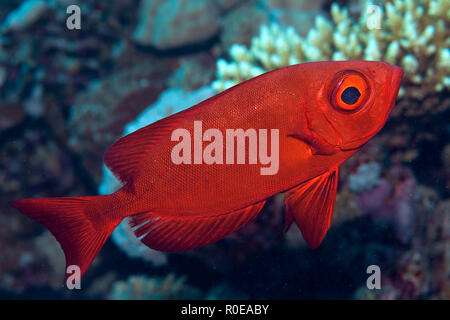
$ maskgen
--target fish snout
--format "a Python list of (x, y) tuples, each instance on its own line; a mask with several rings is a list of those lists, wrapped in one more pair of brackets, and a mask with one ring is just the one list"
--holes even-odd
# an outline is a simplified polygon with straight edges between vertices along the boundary
[(395, 91), (397, 91), (400, 86), (403, 74), (403, 70), (400, 67), (393, 65), (391, 67), (392, 76), (391, 77), (391, 82), (394, 89), (395, 87)]
[(401, 83), (403, 75), (403, 70), (399, 67), (391, 64), (390, 69), (390, 80), (388, 90), (390, 91), (389, 94), (389, 103), (388, 116), (395, 104), (395, 101), (397, 97)]

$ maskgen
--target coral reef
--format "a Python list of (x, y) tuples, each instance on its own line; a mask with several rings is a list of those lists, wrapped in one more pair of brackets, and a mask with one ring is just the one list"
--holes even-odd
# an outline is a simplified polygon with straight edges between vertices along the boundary
[[(450, 110), (449, 85), (449, 2), (445, 0), (380, 0), (381, 29), (367, 30), (374, 18), (366, 14), (367, 0), (320, 1), (292, 0), (128, 0), (111, 2), (107, 0), (80, 0), (83, 29), (68, 31), (65, 26), (69, 0), (14, 0), (0, 2), (0, 197), (0, 298), (115, 299), (243, 299), (251, 298), (324, 299), (450, 299), (450, 293), (450, 128), (447, 121)], [(338, 190), (331, 228), (318, 250), (310, 250), (295, 224), (285, 234), (283, 194), (269, 198), (261, 213), (245, 226), (219, 242), (184, 253), (165, 253), (149, 249), (138, 240), (126, 220), (116, 229), (83, 279), (81, 291), (67, 290), (63, 287), (64, 256), (54, 237), (41, 226), (9, 206), (8, 201), (22, 198), (106, 194), (114, 192), (121, 185), (102, 164), (103, 152), (119, 137), (199, 102), (222, 90), (266, 71), (294, 63), (335, 59), (360, 59), (383, 60), (402, 66), (406, 71), (401, 94), (388, 122), (382, 131), (340, 167)], [(382, 290), (367, 291), (365, 268), (371, 264), (379, 264), (382, 274)]]
[(75, 175), (73, 160), (65, 150), (61, 149), (58, 142), (48, 131), (48, 127), (38, 122), (28, 121), (25, 126), (10, 134), (14, 134), (14, 140), (7, 136), (3, 136), (3, 138), (0, 142), (1, 147), (0, 158), (0, 178), (2, 182), (0, 189), (1, 198), (4, 198), (5, 202), (10, 197), (44, 196), (44, 192), (48, 195), (55, 195), (68, 194), (86, 191), (80, 182), (80, 178)]
[(195, 55), (197, 56), (181, 59), (179, 68), (170, 75), (168, 79), (168, 84), (169, 88), (177, 88), (187, 92), (192, 92), (202, 87), (209, 86), (214, 77), (213, 66), (215, 62), (211, 56), (199, 55)]
[(86, 91), (78, 95), (71, 109), (69, 124), (70, 136), (68, 142), (70, 147), (82, 156), (84, 165), (95, 177), (96, 181), (100, 181), (101, 158), (107, 149), (120, 135), (125, 124), (133, 119), (147, 106), (155, 99), (165, 86), (164, 81), (160, 80), (165, 78), (170, 69), (170, 65), (160, 63), (156, 64), (154, 60), (118, 72), (100, 81), (95, 81), (91, 83)]
[(185, 277), (177, 277), (173, 274), (169, 274), (165, 277), (161, 278), (153, 278), (141, 275), (128, 277), (127, 281), (119, 281), (113, 284), (111, 292), (108, 298), (115, 300), (162, 300), (175, 299), (179, 300), (184, 299), (200, 299), (202, 296), (202, 292), (198, 289), (187, 285)]
[(176, 0), (165, 1), (159, 0), (143, 0), (140, 4), (138, 22), (133, 34), (134, 41), (140, 45), (153, 47), (159, 50), (170, 50), (182, 47), (194, 47), (203, 44), (220, 37), (220, 46), (224, 49), (229, 48), (233, 43), (248, 44), (252, 36), (256, 35), (260, 25), (274, 21), (278, 21), (286, 23), (293, 23), (296, 29), (303, 35), (313, 25), (314, 15), (320, 11), (323, 1), (310, 2), (306, 1), (242, 0), (221, 1), (223, 0), (198, 1)]
[[(322, 9), (327, 1), (322, 0), (316, 1), (307, 1), (285, 0), (264, 0), (264, 5), (273, 17), (272, 21), (277, 21), (279, 24), (293, 27), (299, 35), (306, 36), (310, 29), (314, 28), (314, 20), (317, 15), (323, 14)], [(241, 42), (236, 42), (234, 43), (245, 44)]]
[(411, 171), (406, 168), (398, 167), (393, 167), (387, 173), (385, 178), (380, 180), (378, 184), (373, 190), (363, 192), (359, 197), (357, 201), (358, 206), (363, 213), (371, 215), (374, 219), (387, 220), (392, 220), (396, 227), (398, 238), (403, 242), (409, 242), (412, 236), (412, 227), (416, 214), (414, 210), (414, 202), (417, 195), (417, 183)]
[(169, 49), (182, 46), (195, 44), (209, 39), (216, 35), (219, 29), (218, 20), (218, 9), (214, 1), (204, 0), (191, 1), (189, 0), (142, 0), (140, 5), (138, 23), (133, 36), (135, 41), (142, 45), (150, 45), (160, 49)]
[(204, 299), (208, 300), (229, 299), (246, 299), (247, 297), (243, 294), (234, 290), (224, 283), (214, 286), (207, 292), (186, 283), (186, 277), (179, 277), (172, 273), (162, 277), (150, 277), (143, 275), (131, 275), (126, 280), (114, 282), (110, 291), (106, 298), (116, 300), (165, 300)]
[(424, 242), (428, 245), (424, 246), (427, 251), (429, 256), (430, 274), (430, 290), (434, 299), (450, 299), (450, 283), (449, 279), (450, 273), (450, 199), (439, 202), (435, 207), (434, 212), (426, 223), (426, 235)]
[[(351, 18), (346, 8), (340, 8), (336, 3), (331, 6), (332, 21), (321, 15), (316, 17), (315, 28), (310, 29), (306, 37), (300, 37), (293, 27), (284, 27), (275, 23), (261, 26), (260, 35), (252, 39), (250, 49), (238, 43), (230, 47), (231, 63), (221, 58), (217, 63), (217, 80), (212, 84), (215, 90), (222, 91), (240, 82), (256, 76), (264, 72), (285, 66), (303, 62), (326, 60), (382, 60), (404, 67), (405, 75), (400, 96), (413, 101), (450, 89), (450, 49), (448, 25), (449, 21), (449, 4), (446, 0), (436, 1), (407, 1), (383, 1), (383, 8), (386, 18), (382, 20), (382, 29), (368, 29), (368, 22), (371, 18), (364, 8), (358, 20)], [(429, 108), (410, 111), (406, 105), (402, 113), (398, 108), (394, 114), (418, 115), (431, 112)], [(434, 101), (432, 111), (443, 111), (441, 101)]]
[[(437, 193), (432, 189), (417, 184), (405, 170), (397, 167), (392, 169), (380, 181), (379, 185), (370, 192), (376, 193), (372, 199), (359, 199), (359, 203), (364, 201), (379, 202), (377, 208), (373, 207), (372, 219), (378, 224), (390, 221), (393, 225), (397, 238), (404, 243), (408, 239), (408, 245), (397, 249), (398, 258), (393, 266), (383, 270), (382, 287), (380, 291), (372, 291), (363, 286), (355, 292), (354, 298), (361, 299), (417, 299), (421, 298), (448, 299), (449, 293), (449, 284), (448, 277), (450, 273), (449, 256), (449, 237), (450, 213), (449, 199), (441, 201)], [(389, 188), (391, 192), (385, 192), (383, 197), (377, 198), (378, 188)], [(395, 182), (397, 178), (401, 178), (401, 182)], [(367, 213), (367, 207), (362, 210)], [(383, 217), (379, 216), (384, 213)]]
[(357, 218), (364, 216), (362, 212), (358, 205), (358, 195), (351, 191), (347, 188), (343, 188), (337, 193), (335, 207), (333, 215), (332, 225), (329, 227), (333, 228), (338, 227), (341, 223)]
[[(54, 240), (53, 236), (49, 232), (45, 232), (37, 236), (18, 241), (15, 237), (19, 234), (24, 234), (22, 230), (16, 233), (7, 232), (8, 236), (0, 236), (0, 243), (2, 247), (0, 254), (0, 285), (0, 289), (6, 289), (14, 292), (19, 293), (30, 287), (50, 286), (55, 289), (59, 288), (64, 277), (65, 262), (63, 253), (59, 246)], [(11, 226), (11, 221), (23, 223), (21, 219), (14, 220), (8, 215), (9, 221), (5, 221), (5, 225)]]
[(376, 299), (383, 300), (406, 299), (416, 299), (425, 296), (429, 291), (429, 274), (423, 254), (418, 251), (412, 250), (401, 255), (396, 266), (395, 274), (391, 277), (382, 277), (381, 290), (370, 291), (366, 288), (360, 288), (355, 294), (355, 298), (360, 299)]
[[(426, 209), (427, 205), (423, 202), (419, 206), (420, 210), (427, 210), (420, 215), (427, 220), (423, 221), (416, 220), (416, 228), (412, 228), (415, 233), (414, 237), (415, 241), (410, 249), (398, 252), (399, 256), (394, 267), (383, 270), (381, 290), (368, 290), (365, 286), (358, 289), (355, 293), (354, 298), (359, 299), (422, 299), (426, 298), (437, 299), (448, 299), (450, 293), (448, 275), (450, 274), (448, 224), (449, 226), (449, 199), (436, 205), (432, 205), (431, 211)], [(426, 230), (423, 230), (423, 225), (427, 225)]]
[(86, 82), (94, 77), (103, 76), (109, 71), (104, 67), (114, 59), (113, 43), (124, 32), (117, 30), (118, 20), (127, 21), (132, 19), (128, 16), (130, 1), (125, 1), (110, 10), (103, 10), (108, 1), (84, 1), (81, 9), (92, 12), (83, 21), (83, 29), (90, 31), (82, 32), (68, 33), (66, 29), (61, 27), (65, 25), (67, 1), (61, 0), (55, 1), (29, 0), (22, 3), (19, 8), (9, 13), (1, 26), (2, 34), (0, 42), (1, 49), (0, 62), (3, 72), (2, 100), (13, 102), (27, 97), (29, 87), (33, 88), (37, 84), (43, 83), (47, 94), (55, 93), (50, 89), (57, 87), (63, 90), (64, 95), (57, 95), (58, 99), (69, 102), (76, 92), (83, 87)]
[(13, 11), (9, 13), (4, 22), (2, 28), (7, 31), (11, 30), (18, 31), (27, 28), (40, 19), (43, 14), (49, 9), (47, 2), (43, 0), (29, 0), (22, 3), (20, 7)]
[(68, 33), (65, 26), (67, 16), (66, 9), (70, 1), (62, 0), (43, 1), (39, 0), (24, 1), (17, 9), (8, 12), (0, 28), (2, 33), (0, 39), (0, 113), (2, 117), (1, 130), (14, 126), (27, 116), (46, 119), (61, 140), (66, 140), (67, 132), (66, 119), (75, 98), (92, 80), (105, 77), (111, 73), (113, 66), (119, 70), (126, 66), (124, 56), (132, 59), (134, 64), (142, 62), (141, 56), (135, 53), (126, 40), (131, 30), (120, 26), (132, 23), (134, 18), (132, 9), (135, 4), (129, 0), (112, 5), (107, 1), (86, 0), (80, 4), (82, 12), (90, 12), (83, 16), (81, 30)]
[(365, 163), (360, 165), (357, 170), (356, 174), (350, 174), (348, 178), (348, 185), (350, 190), (358, 193), (363, 191), (372, 189), (378, 185), (381, 172), (381, 166), (376, 162)]

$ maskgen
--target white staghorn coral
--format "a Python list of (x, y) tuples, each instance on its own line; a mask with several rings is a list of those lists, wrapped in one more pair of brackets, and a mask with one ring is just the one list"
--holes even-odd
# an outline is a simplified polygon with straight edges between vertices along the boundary
[(331, 20), (321, 16), (316, 17), (314, 28), (310, 30), (305, 39), (300, 37), (292, 27), (282, 27), (275, 23), (269, 26), (262, 25), (259, 36), (253, 38), (250, 49), (235, 43), (230, 49), (231, 63), (219, 58), (217, 65), (217, 80), (213, 82), (213, 88), (217, 91), (222, 91), (238, 83), (268, 71), (285, 66), (303, 62), (330, 60), (381, 60), (401, 66), (405, 71), (404, 81), (400, 96), (419, 99), (430, 93), (440, 92), (450, 87), (450, 42), (448, 25), (450, 20), (450, 0), (399, 0), (389, 1), (385, 0), (379, 8), (381, 29), (369, 28), (371, 15), (367, 14), (370, 3), (366, 2), (362, 13), (357, 21), (349, 16), (348, 9), (339, 7), (335, 2), (331, 8)]

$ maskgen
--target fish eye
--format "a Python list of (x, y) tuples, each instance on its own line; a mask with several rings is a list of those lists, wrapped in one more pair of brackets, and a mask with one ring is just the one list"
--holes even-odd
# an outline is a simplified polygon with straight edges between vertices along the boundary
[(361, 95), (361, 94), (358, 89), (352, 86), (351, 87), (347, 87), (342, 93), (341, 96), (341, 100), (345, 103), (351, 105), (356, 103)]
[(345, 71), (340, 73), (337, 79), (336, 84), (332, 92), (331, 101), (332, 105), (338, 110), (346, 112), (350, 112), (358, 110), (363, 104), (369, 95), (369, 88), (366, 80), (364, 76), (358, 72), (352, 71)]

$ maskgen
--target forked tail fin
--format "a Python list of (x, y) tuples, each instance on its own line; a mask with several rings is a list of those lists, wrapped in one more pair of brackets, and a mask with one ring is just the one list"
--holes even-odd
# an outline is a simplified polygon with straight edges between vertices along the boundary
[(84, 210), (86, 205), (95, 197), (89, 197), (44, 198), (34, 199), (26, 199), (9, 202), (10, 204), (29, 216), (42, 224), (53, 234), (60, 244), (65, 254), (66, 260), (66, 266), (75, 265), (79, 266), (82, 275), (87, 269), (107, 239), (115, 228), (110, 226), (105, 230), (97, 230), (86, 215)]

